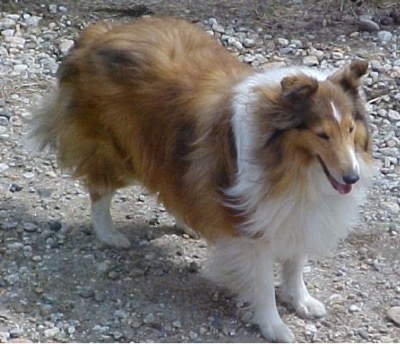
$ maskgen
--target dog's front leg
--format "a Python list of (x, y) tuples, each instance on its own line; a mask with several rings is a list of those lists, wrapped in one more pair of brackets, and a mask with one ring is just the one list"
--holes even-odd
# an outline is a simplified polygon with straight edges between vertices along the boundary
[(305, 318), (316, 318), (323, 317), (326, 313), (325, 305), (311, 296), (307, 289), (303, 279), (303, 270), (306, 260), (306, 256), (300, 256), (285, 260), (283, 265), (282, 276), (282, 300), (294, 309), (299, 316)]
[(262, 240), (246, 238), (233, 238), (229, 239), (222, 239), (215, 244), (207, 274), (209, 278), (237, 293), (240, 301), (248, 302), (254, 313), (253, 322), (259, 326), (263, 335), (267, 340), (277, 342), (293, 342), (295, 338), (292, 332), (283, 322), (277, 311), (275, 296), (274, 281), (274, 258), (271, 251), (270, 243)]
[(275, 342), (294, 342), (295, 338), (292, 332), (284, 323), (278, 313), (276, 303), (274, 283), (274, 278), (273, 259), (261, 262), (259, 262), (259, 271), (254, 271), (254, 275), (250, 277), (252, 281), (251, 283), (252, 295), (249, 295), (254, 311), (254, 322), (259, 325), (261, 331), (264, 337), (269, 340)]

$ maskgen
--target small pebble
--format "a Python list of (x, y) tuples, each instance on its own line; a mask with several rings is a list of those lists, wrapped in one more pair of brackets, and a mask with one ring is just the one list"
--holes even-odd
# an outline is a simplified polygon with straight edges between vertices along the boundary
[(364, 339), (368, 340), (369, 338), (369, 334), (367, 330), (363, 329), (359, 329), (358, 332), (359, 336)]
[(154, 323), (156, 319), (153, 313), (151, 313), (147, 314), (143, 319), (143, 322), (148, 325)]
[(79, 287), (78, 295), (84, 298), (90, 298), (94, 297), (95, 293), (94, 289), (91, 287), (89, 286)]
[(58, 328), (49, 328), (51, 329), (46, 329), (44, 332), (44, 336), (47, 338), (52, 338), (59, 334), (60, 332)]
[(23, 227), (26, 232), (31, 232), (29, 233), (36, 232), (38, 228), (38, 226), (36, 224), (32, 223), (25, 223)]
[(356, 305), (350, 305), (349, 307), (349, 311), (353, 313), (358, 312), (361, 310), (360, 307), (359, 307)]
[(394, 322), (398, 325), (400, 325), (400, 307), (398, 306), (394, 307), (392, 307), (388, 309), (387, 314), (388, 318)]

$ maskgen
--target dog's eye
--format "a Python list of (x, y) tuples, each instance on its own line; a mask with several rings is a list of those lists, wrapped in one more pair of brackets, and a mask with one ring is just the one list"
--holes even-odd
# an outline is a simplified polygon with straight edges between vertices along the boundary
[(348, 132), (351, 133), (354, 131), (355, 127), (353, 124), (349, 129)]
[(329, 140), (329, 137), (327, 133), (323, 132), (320, 132), (316, 133), (318, 137), (324, 140)]

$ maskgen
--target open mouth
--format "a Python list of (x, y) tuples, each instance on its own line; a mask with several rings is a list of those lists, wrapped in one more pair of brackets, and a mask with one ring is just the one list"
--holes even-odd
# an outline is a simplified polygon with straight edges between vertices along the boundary
[(343, 184), (337, 181), (330, 173), (322, 159), (318, 156), (318, 159), (327, 178), (330, 182), (333, 188), (339, 192), (341, 194), (346, 194), (350, 193), (352, 189), (352, 185), (350, 184)]

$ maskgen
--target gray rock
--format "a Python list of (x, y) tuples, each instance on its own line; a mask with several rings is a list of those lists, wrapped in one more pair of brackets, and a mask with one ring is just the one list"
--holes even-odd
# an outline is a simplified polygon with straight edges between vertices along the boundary
[(387, 118), (388, 116), (389, 120), (394, 121), (400, 121), (400, 113), (398, 111), (391, 109), (389, 109), (387, 114)]
[(279, 50), (280, 54), (285, 55), (292, 53), (295, 50), (292, 47), (288, 46), (289, 47), (284, 47), (280, 49)]
[(18, 14), (14, 14), (10, 13), (12, 14), (7, 14), (7, 18), (14, 20), (15, 22), (19, 20), (20, 19), (20, 15)]
[(255, 40), (250, 38), (247, 38), (243, 40), (243, 46), (247, 48), (251, 48), (255, 46)]
[(64, 14), (68, 12), (68, 10), (64, 5), (63, 7), (62, 5), (58, 7), (58, 9), (61, 13), (65, 13)]
[(13, 29), (8, 29), (1, 31), (1, 35), (4, 37), (10, 37), (14, 36), (15, 30)]
[(0, 117), (0, 126), (7, 127), (9, 123), (9, 119), (7, 117), (1, 116)]
[(188, 268), (189, 272), (195, 273), (199, 271), (200, 269), (200, 267), (198, 263), (194, 261), (189, 263), (189, 267)]
[(342, 60), (344, 57), (343, 53), (339, 51), (336, 51), (332, 52), (332, 58), (336, 60)]
[(369, 334), (367, 330), (363, 329), (359, 329), (358, 332), (359, 336), (364, 339), (368, 340), (369, 338)]
[(18, 273), (15, 273), (11, 274), (5, 277), (5, 279), (10, 285), (14, 285), (16, 283), (20, 281), (20, 277)]
[(56, 14), (57, 13), (57, 9), (58, 9), (56, 4), (50, 4), (48, 7), (49, 12), (53, 14)]
[(225, 28), (221, 25), (217, 23), (215, 24), (213, 24), (212, 27), (211, 27), (214, 32), (223, 33), (225, 32)]
[(302, 41), (301, 41), (297, 39), (291, 39), (290, 41), (290, 45), (296, 48), (299, 48), (303, 46), (303, 45)]
[(154, 325), (156, 322), (156, 318), (154, 314), (152, 313), (150, 313), (146, 315), (143, 319), (144, 324), (149, 325)]
[(28, 27), (35, 27), (39, 26), (39, 24), (42, 18), (34, 15), (33, 15), (26, 18), (25, 17), (25, 22)]
[(388, 318), (397, 324), (400, 325), (400, 307), (398, 306), (394, 307), (391, 307), (387, 312), (387, 314)]
[(23, 332), (20, 328), (14, 328), (10, 329), (9, 333), (11, 338), (16, 338), (20, 337)]
[(82, 286), (84, 287), (80, 287), (78, 291), (78, 295), (86, 299), (91, 298), (95, 296), (95, 292), (93, 288), (89, 286)]
[(391, 32), (384, 30), (382, 30), (378, 32), (377, 35), (378, 40), (384, 43), (391, 41), (393, 37), (393, 34)]
[(28, 66), (23, 64), (18, 64), (14, 66), (14, 72), (15, 72), (19, 74), (26, 72), (28, 68)]
[(31, 232), (29, 233), (36, 232), (38, 228), (38, 226), (36, 224), (32, 223), (25, 223), (23, 227), (26, 232)]
[(361, 31), (372, 32), (378, 31), (380, 28), (379, 24), (370, 19), (364, 18), (360, 18), (359, 23), (359, 28)]
[(24, 178), (29, 179), (33, 178), (34, 176), (35, 178), (35, 173), (31, 172), (26, 172), (24, 173), (23, 174)]
[(96, 290), (94, 294), (94, 300), (98, 302), (103, 302), (106, 298), (106, 297), (105, 293), (101, 292)]
[(382, 209), (388, 211), (389, 213), (396, 214), (399, 212), (400, 208), (400, 207), (397, 203), (393, 202), (385, 201), (386, 202), (381, 202), (380, 205)]
[(62, 41), (59, 45), (59, 48), (62, 55), (66, 55), (69, 51), (74, 45), (74, 41), (72, 40), (64, 40), (66, 41)]
[(208, 24), (209, 25), (212, 27), (214, 25), (218, 25), (217, 19), (215, 18), (209, 18), (208, 22), (207, 20)]
[(6, 43), (10, 43), (11, 45), (21, 48), (25, 47), (24, 46), (26, 41), (25, 38), (17, 36), (6, 36), (4, 40)]
[(10, 119), (13, 113), (12, 114), (11, 110), (5, 107), (1, 107), (3, 108), (0, 108), (0, 116), (2, 117), (6, 117), (4, 118)]
[(76, 331), (76, 330), (75, 326), (71, 326), (73, 325), (69, 326), (68, 325), (67, 331), (69, 335), (71, 335), (75, 333)]
[(189, 338), (194, 341), (198, 339), (198, 334), (196, 332), (192, 331), (190, 331), (189, 334)]
[(15, 28), (16, 23), (15, 20), (8, 18), (3, 18), (1, 19), (0, 20), (0, 30)]
[(285, 47), (289, 45), (289, 40), (288, 40), (284, 38), (277, 38), (277, 42), (280, 46)]
[(178, 320), (176, 320), (172, 322), (172, 326), (175, 328), (179, 328), (178, 329), (182, 327), (182, 323)]
[(239, 51), (243, 50), (243, 45), (240, 41), (237, 41), (233, 42), (232, 46), (237, 50)]
[(53, 338), (60, 333), (60, 330), (57, 328), (52, 328), (44, 330), (44, 336), (47, 338)]
[(305, 56), (302, 61), (303, 65), (308, 66), (317, 66), (319, 65), (319, 61), (317, 57), (310, 55), (309, 56)]
[(348, 309), (349, 309), (349, 311), (353, 313), (358, 312), (361, 310), (360, 307), (354, 304), (350, 305)]
[(4, 331), (0, 330), (0, 341), (3, 343), (7, 343), (9, 341), (10, 337), (10, 333), (8, 331)]

